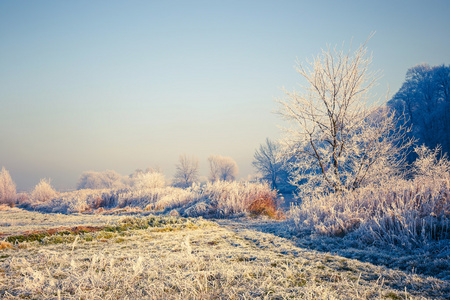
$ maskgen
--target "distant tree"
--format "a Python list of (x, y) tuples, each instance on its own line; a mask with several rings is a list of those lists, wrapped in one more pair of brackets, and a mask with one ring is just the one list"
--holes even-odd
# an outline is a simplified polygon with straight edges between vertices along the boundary
[(285, 164), (284, 160), (281, 159), (280, 155), (280, 149), (279, 145), (273, 142), (267, 138), (265, 144), (260, 145), (259, 149), (255, 150), (254, 158), (252, 164), (262, 176), (262, 180), (268, 182), (273, 189), (279, 190), (283, 192), (292, 191), (292, 186), (288, 183), (289, 173)]
[(132, 179), (132, 185), (134, 189), (139, 190), (149, 189), (156, 188), (164, 188), (166, 185), (166, 180), (164, 175), (160, 172), (154, 171), (150, 171), (152, 172), (144, 172), (139, 174)]
[(84, 172), (81, 176), (77, 185), (77, 189), (113, 189), (111, 188), (117, 189), (124, 188), (127, 186), (126, 182), (126, 178), (116, 172), (111, 170), (106, 170), (108, 171), (100, 172), (90, 171)]
[(372, 182), (377, 182), (396, 172), (401, 160), (401, 153), (405, 136), (403, 131), (396, 127), (395, 116), (390, 110), (380, 106), (368, 106), (368, 92), (375, 82), (376, 75), (369, 70), (371, 59), (364, 43), (353, 53), (334, 48), (325, 50), (306, 67), (299, 64), (297, 70), (308, 83), (304, 93), (286, 92), (285, 98), (279, 100), (281, 116), (291, 123), (292, 127), (286, 130), (286, 135), (282, 142), (283, 154), (293, 159), (292, 168), (293, 181), (298, 185), (302, 193), (321, 192), (340, 192), (346, 190), (353, 190)]
[(131, 178), (133, 178), (138, 176), (144, 173), (144, 171), (143, 170), (138, 168), (139, 169), (136, 169), (133, 173), (128, 176)]
[(45, 202), (54, 198), (58, 195), (58, 194), (51, 185), (50, 183), (50, 179), (41, 179), (41, 180), (35, 187), (31, 194), (31, 198), (35, 201), (41, 202)]
[(236, 162), (230, 157), (226, 157), (218, 155), (211, 155), (208, 159), (210, 167), (210, 173), (209, 180), (213, 182), (218, 181), (232, 181), (236, 179), (238, 172), (238, 167)]
[(137, 168), (133, 173), (129, 175), (129, 178), (133, 179), (133, 178), (141, 175), (147, 173), (161, 173), (162, 175), (163, 171), (157, 166), (155, 168), (151, 167), (148, 167), (144, 170)]
[(174, 185), (182, 187), (187, 187), (192, 186), (192, 184), (199, 181), (198, 174), (199, 176), (199, 159), (194, 156), (189, 157), (185, 154), (179, 156), (179, 162), (176, 166), (176, 172), (174, 178)]
[(2, 166), (2, 170), (0, 172), (0, 204), (5, 204), (12, 205), (15, 203), (16, 199), (16, 186), (11, 177), (8, 171), (3, 167)]
[[(406, 74), (406, 79), (402, 86), (399, 90), (388, 103), (388, 106), (394, 109), (399, 116), (404, 114), (405, 116), (403, 123), (411, 127), (411, 131), (410, 135), (418, 140), (418, 144), (423, 144), (432, 149), (441, 144), (443, 153), (449, 153), (450, 147), (450, 67), (443, 65), (431, 67), (426, 64), (420, 64), (409, 69)], [(418, 155), (411, 155), (408, 160), (412, 162)]]

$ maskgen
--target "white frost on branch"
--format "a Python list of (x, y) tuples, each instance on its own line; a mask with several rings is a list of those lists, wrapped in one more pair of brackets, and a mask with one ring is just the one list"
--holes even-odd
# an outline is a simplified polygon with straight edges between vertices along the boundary
[(399, 166), (404, 158), (402, 154), (411, 142), (406, 137), (406, 128), (395, 126), (396, 122), (395, 115), (388, 109), (381, 105), (368, 105), (369, 92), (376, 80), (377, 73), (370, 72), (371, 56), (367, 54), (366, 44), (362, 44), (355, 52), (339, 50), (335, 47), (324, 50), (306, 67), (299, 63), (296, 71), (309, 82), (302, 93), (285, 91), (285, 97), (279, 100), (279, 114), (292, 125), (285, 129), (285, 137), (281, 141), (283, 157), (291, 160), (291, 170), (293, 177), (293, 183), (297, 185), (302, 193), (321, 192), (340, 192), (346, 190), (352, 190), (369, 183), (379, 182), (398, 171)]

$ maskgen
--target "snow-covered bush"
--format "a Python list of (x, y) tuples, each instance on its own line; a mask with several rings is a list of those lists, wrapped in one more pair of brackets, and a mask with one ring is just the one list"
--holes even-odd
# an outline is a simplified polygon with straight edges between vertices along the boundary
[(58, 194), (51, 185), (49, 179), (41, 179), (41, 181), (36, 185), (34, 189), (31, 193), (31, 197), (34, 202), (45, 202), (54, 198), (58, 195)]
[(16, 187), (8, 171), (3, 167), (2, 166), (2, 170), (0, 172), (0, 204), (7, 204), (12, 206), (15, 202), (16, 200)]
[(450, 172), (450, 163), (445, 154), (439, 158), (439, 155), (441, 151), (441, 147), (439, 146), (432, 150), (428, 148), (424, 145), (416, 148), (415, 151), (418, 157), (413, 163), (415, 172), (417, 176), (415, 177), (419, 177), (423, 180), (429, 181), (429, 180), (433, 181), (442, 177), (442, 175)]

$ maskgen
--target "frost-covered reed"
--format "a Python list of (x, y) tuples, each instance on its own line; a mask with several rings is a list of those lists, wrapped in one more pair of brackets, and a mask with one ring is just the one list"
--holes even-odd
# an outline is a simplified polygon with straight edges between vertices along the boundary
[(415, 164), (415, 178), (408, 180), (402, 179), (397, 177), (380, 185), (371, 185), (352, 191), (328, 194), (317, 194), (303, 200), (300, 206), (291, 207), (290, 216), (298, 230), (309, 230), (326, 235), (347, 236), (366, 244), (387, 244), (408, 249), (412, 249), (426, 245), (430, 240), (438, 241), (450, 239), (450, 165), (445, 157), (437, 160), (437, 152), (423, 148), (418, 150), (419, 157)]

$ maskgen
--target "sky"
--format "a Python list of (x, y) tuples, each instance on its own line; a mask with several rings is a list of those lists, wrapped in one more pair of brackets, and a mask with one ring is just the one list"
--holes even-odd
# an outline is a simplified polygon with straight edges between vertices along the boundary
[(293, 91), (303, 80), (294, 69), (296, 61), (305, 62), (315, 56), (328, 45), (342, 45), (356, 47), (374, 33), (367, 46), (373, 55), (372, 71), (380, 70), (383, 75), (374, 91), (374, 98), (395, 94), (404, 80), (407, 69), (421, 63), (433, 65), (450, 64), (450, 1), (417, 1), (411, 0), (383, 1), (169, 1), (25, 1), (2, 0), (0, 4), (0, 165), (9, 171), (19, 191), (29, 191), (43, 178), (50, 178), (53, 186), (60, 190), (73, 189), (83, 171), (114, 170), (125, 176), (140, 168), (159, 167), (168, 178), (173, 177), (180, 153), (199, 157), (201, 175), (208, 176), (207, 156), (214, 154), (233, 157), (238, 165), (242, 179), (255, 172), (251, 164), (255, 150), (269, 138), (275, 140), (281, 136), (281, 118), (275, 113), (277, 106), (274, 100), (283, 96), (282, 87)]

